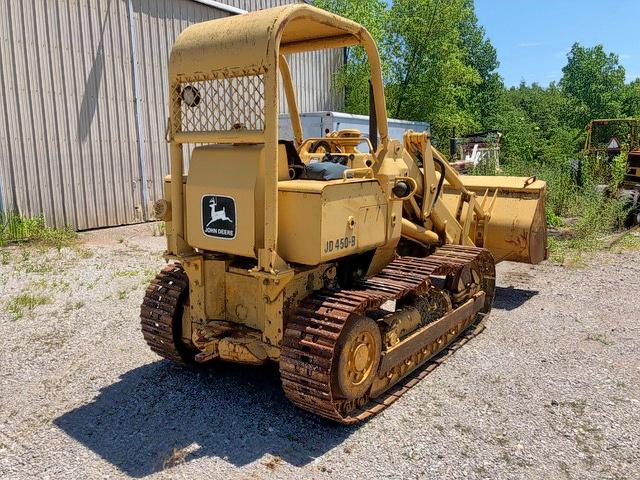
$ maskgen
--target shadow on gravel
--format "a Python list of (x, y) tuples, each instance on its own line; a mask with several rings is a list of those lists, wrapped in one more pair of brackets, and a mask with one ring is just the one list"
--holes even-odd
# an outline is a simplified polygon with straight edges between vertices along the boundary
[(127, 474), (136, 477), (143, 477), (176, 463), (186, 462), (202, 457), (218, 457), (239, 467), (270, 453), (295, 466), (303, 466), (342, 442), (357, 428), (337, 425), (296, 408), (288, 401), (281, 390), (277, 366), (253, 367), (229, 364), (219, 364), (193, 372), (163, 360), (131, 370), (123, 375), (119, 381), (102, 389), (93, 402), (66, 413), (53, 422), (64, 432)]
[(511, 311), (521, 306), (539, 293), (537, 290), (529, 290), (512, 287), (503, 287), (497, 286), (492, 308), (497, 309)]

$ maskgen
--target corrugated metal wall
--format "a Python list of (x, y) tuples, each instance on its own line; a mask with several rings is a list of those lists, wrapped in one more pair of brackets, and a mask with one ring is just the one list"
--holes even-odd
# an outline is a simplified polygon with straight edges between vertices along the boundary
[[(225, 16), (229, 13), (189, 0), (0, 0), (0, 89), (0, 210), (17, 211), (25, 215), (43, 214), (49, 225), (71, 225), (79, 229), (134, 223), (148, 219), (145, 204), (162, 196), (162, 179), (169, 169), (168, 149), (164, 139), (167, 114), (166, 78), (168, 54), (176, 36), (189, 24)], [(301, 111), (336, 110), (341, 106), (341, 96), (330, 90), (331, 77), (343, 60), (339, 51), (301, 53), (290, 60)], [(248, 10), (291, 3), (286, 0), (229, 0), (224, 3)]]
[[(342, 50), (331, 50), (304, 52), (287, 56), (296, 90), (296, 98), (300, 113), (319, 111), (341, 111), (344, 105), (344, 96), (342, 92), (338, 92), (333, 88), (333, 77), (343, 64), (343, 55)], [(280, 109), (282, 113), (288, 113), (283, 94), (280, 94)]]
[(295, 3), (302, 3), (303, 0), (218, 0), (225, 4), (241, 9), (249, 11), (253, 11), (263, 9)]
[(2, 99), (0, 116), (2, 141), (2, 186), (5, 209), (17, 209), (28, 216), (43, 213), (49, 223), (57, 225), (70, 224), (79, 228), (132, 222), (136, 220), (134, 208), (140, 197), (140, 187), (136, 182), (137, 156), (132, 95), (130, 43), (126, 2), (94, 1), (83, 2), (61, 1), (4, 1), (0, 2), (0, 50)]
[(229, 13), (187, 0), (132, 0), (137, 37), (136, 48), (136, 57), (138, 61), (140, 84), (140, 102), (142, 123), (144, 178), (148, 186), (148, 199), (153, 201), (163, 196), (163, 178), (169, 171), (169, 150), (165, 138), (168, 114), (168, 84), (167, 77), (169, 53), (176, 37), (188, 25), (206, 20), (228, 16)]

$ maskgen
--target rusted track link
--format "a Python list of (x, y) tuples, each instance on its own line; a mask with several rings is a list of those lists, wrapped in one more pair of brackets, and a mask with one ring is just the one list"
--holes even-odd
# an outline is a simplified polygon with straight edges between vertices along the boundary
[[(428, 289), (430, 275), (442, 275), (456, 271), (465, 265), (480, 259), (486, 260), (487, 251), (476, 247), (444, 246), (427, 258), (414, 258), (406, 257), (395, 260), (377, 275), (348, 290), (323, 290), (313, 293), (303, 300), (286, 325), (280, 361), (280, 372), (284, 390), (288, 398), (299, 407), (333, 420), (346, 424), (355, 423), (370, 417), (392, 404), (460, 347), (483, 329), (483, 319), (488, 310), (485, 305), (482, 313), (474, 315), (450, 328), (429, 345), (424, 345), (422, 349), (412, 348), (406, 358), (395, 358), (399, 363), (394, 366), (381, 361), (385, 369), (396, 368), (401, 378), (373, 398), (367, 396), (347, 401), (334, 398), (331, 384), (332, 366), (336, 360), (336, 347), (341, 330), (352, 315), (364, 315), (367, 310), (377, 308), (387, 300), (399, 300), (411, 293), (422, 293)], [(493, 295), (486, 295), (489, 306)], [(490, 276), (489, 281), (494, 283), (494, 278)], [(478, 299), (484, 301), (485, 294)], [(495, 275), (489, 267), (488, 272)]]
[[(181, 265), (176, 263), (164, 267), (161, 271), (151, 282), (146, 290), (141, 309), (141, 329), (146, 342), (152, 350), (161, 356), (178, 363), (184, 364), (189, 363), (177, 347), (180, 343), (180, 331), (176, 332), (174, 326), (176, 317), (181, 315), (181, 303), (184, 299), (188, 290), (188, 279)], [(176, 318), (179, 323), (181, 318)]]

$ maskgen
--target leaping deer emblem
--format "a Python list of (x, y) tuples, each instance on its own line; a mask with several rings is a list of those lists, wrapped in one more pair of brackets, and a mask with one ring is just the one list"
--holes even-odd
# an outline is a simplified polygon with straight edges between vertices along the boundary
[(220, 210), (216, 210), (216, 200), (213, 196), (209, 203), (211, 214), (210, 213), (211, 219), (207, 224), (205, 228), (209, 227), (213, 223), (220, 220), (229, 222), (233, 223), (233, 221), (227, 216), (225, 206)]

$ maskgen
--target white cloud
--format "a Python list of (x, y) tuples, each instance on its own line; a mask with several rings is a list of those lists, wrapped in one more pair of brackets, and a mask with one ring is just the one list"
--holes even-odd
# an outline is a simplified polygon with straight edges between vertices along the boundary
[(627, 53), (623, 53), (619, 55), (619, 58), (624, 60), (626, 59), (630, 59), (634, 56), (632, 55)]

